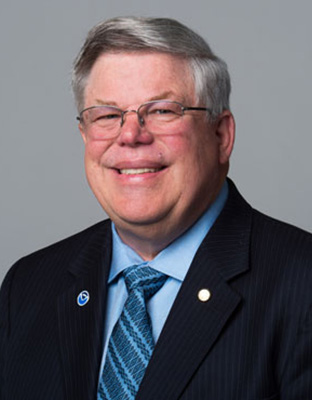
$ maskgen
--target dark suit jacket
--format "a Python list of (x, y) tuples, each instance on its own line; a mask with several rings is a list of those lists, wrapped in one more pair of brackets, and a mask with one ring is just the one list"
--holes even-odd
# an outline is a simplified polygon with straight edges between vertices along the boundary
[[(311, 316), (312, 246), (311, 235), (261, 214), (249, 206), (230, 182), (230, 195), (224, 209), (197, 252), (161, 334), (137, 396), (137, 400), (273, 400), (312, 400), (312, 320)], [(111, 238), (110, 221), (104, 221), (78, 234), (22, 259), (8, 273), (1, 290), (1, 307), (0, 400), (95, 400), (103, 343), (103, 331), (107, 288), (106, 283), (111, 257)], [(83, 289), (90, 292), (90, 301), (83, 307), (77, 306), (77, 296)], [(209, 288), (212, 297), (206, 303), (198, 300), (198, 291), (202, 288)]]

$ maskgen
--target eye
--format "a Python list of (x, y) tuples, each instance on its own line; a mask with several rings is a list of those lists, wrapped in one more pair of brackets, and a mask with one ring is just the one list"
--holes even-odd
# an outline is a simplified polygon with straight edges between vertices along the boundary
[(158, 105), (155, 105), (151, 107), (147, 110), (148, 114), (165, 115), (175, 114), (177, 113), (175, 107), (171, 106), (173, 105), (167, 105), (162, 104)]
[(120, 114), (116, 113), (101, 113), (103, 114), (99, 114), (96, 118), (97, 120), (100, 119), (104, 119), (108, 120), (118, 118), (120, 118)]
[(147, 116), (148, 116), (152, 118), (162, 119), (166, 119), (166, 120), (174, 118), (180, 115), (181, 115), (181, 108), (177, 103), (171, 102), (165, 102), (159, 101), (161, 102), (157, 102), (148, 104), (146, 112)]
[(174, 113), (175, 115), (175, 111), (169, 108), (156, 108), (151, 110), (150, 109), (149, 114), (153, 113), (155, 114), (159, 114), (161, 115)]
[(106, 123), (113, 122), (121, 118), (121, 112), (117, 109), (116, 109), (109, 107), (98, 107), (100, 108), (95, 108), (90, 110), (92, 114), (91, 115), (91, 121), (94, 123)]

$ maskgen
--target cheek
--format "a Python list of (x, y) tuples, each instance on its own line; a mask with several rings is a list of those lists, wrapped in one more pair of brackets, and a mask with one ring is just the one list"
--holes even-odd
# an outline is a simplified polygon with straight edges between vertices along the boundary
[(219, 172), (218, 147), (216, 140), (212, 133), (208, 131), (203, 132), (199, 131), (191, 131), (189, 135), (185, 135), (182, 140), (175, 142), (175, 153), (177, 165), (176, 172), (176, 176), (180, 183), (182, 192), (182, 197), (197, 196), (202, 192), (206, 192), (210, 186), (214, 184), (217, 179)]
[(172, 156), (181, 169), (185, 169), (188, 175), (204, 168), (212, 162), (215, 161), (217, 150), (215, 145), (208, 132), (200, 135), (194, 130), (183, 135), (181, 135), (167, 142), (170, 148)]
[(103, 188), (103, 180), (105, 180), (103, 164), (103, 158), (107, 148), (106, 144), (102, 141), (88, 141), (85, 146), (85, 153), (84, 157), (85, 171), (86, 175), (89, 185), (97, 198), (99, 193)]
[(170, 155), (172, 159), (176, 160), (181, 158), (182, 159), (187, 155), (189, 155), (193, 146), (193, 139), (191, 134), (187, 130), (183, 130), (174, 134), (163, 135), (159, 135), (159, 139), (164, 142), (165, 147), (167, 148)]
[(172, 158), (172, 173), (170, 182), (167, 193), (178, 197), (180, 205), (187, 202), (189, 198), (196, 189), (199, 184), (200, 171), (202, 170), (202, 159), (205, 158), (201, 156), (199, 149), (193, 137), (184, 133), (185, 134), (171, 138), (166, 143), (170, 149), (170, 153)]
[(109, 146), (109, 145), (106, 141), (100, 140), (93, 140), (91, 141), (87, 141), (86, 145), (85, 146), (85, 162), (87, 166), (91, 163), (100, 165), (101, 163), (102, 158), (106, 151)]

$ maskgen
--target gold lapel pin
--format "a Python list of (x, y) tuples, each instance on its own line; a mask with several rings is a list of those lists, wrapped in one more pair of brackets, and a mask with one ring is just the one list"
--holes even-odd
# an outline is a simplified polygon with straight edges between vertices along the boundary
[(202, 302), (206, 302), (210, 299), (211, 295), (210, 291), (208, 289), (204, 288), (200, 290), (199, 289), (198, 295), (198, 299)]

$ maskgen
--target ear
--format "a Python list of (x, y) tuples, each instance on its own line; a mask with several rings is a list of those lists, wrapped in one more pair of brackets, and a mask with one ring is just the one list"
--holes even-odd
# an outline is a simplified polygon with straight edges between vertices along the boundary
[(225, 164), (228, 162), (233, 149), (235, 137), (235, 122), (234, 118), (232, 114), (229, 110), (225, 110), (218, 118), (216, 122), (216, 132), (217, 138), (219, 142), (219, 160), (220, 164)]
[(86, 138), (86, 134), (83, 127), (82, 123), (80, 122), (78, 125), (78, 127), (80, 131), (82, 138), (84, 142), (85, 145), (87, 140)]

